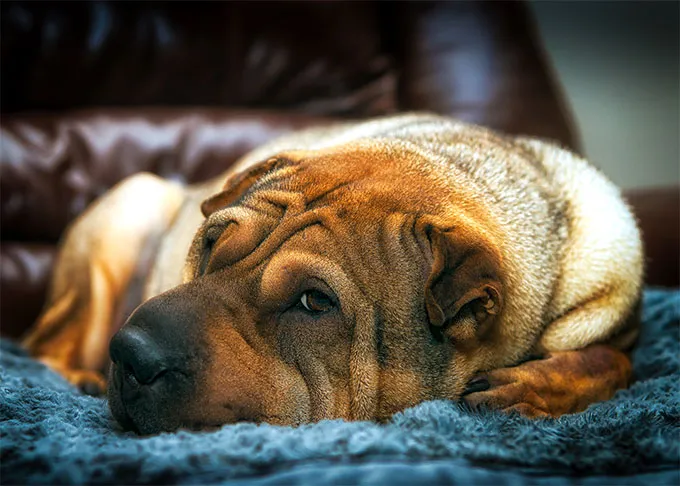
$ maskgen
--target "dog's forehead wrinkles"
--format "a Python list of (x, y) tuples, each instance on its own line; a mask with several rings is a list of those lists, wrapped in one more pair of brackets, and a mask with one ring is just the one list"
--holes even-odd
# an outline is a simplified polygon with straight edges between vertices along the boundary
[(311, 226), (322, 224), (322, 217), (315, 211), (309, 211), (293, 216), (284, 218), (272, 228), (259, 244), (248, 254), (243, 257), (240, 261), (234, 263), (231, 267), (238, 267), (241, 271), (245, 271), (259, 267), (275, 253), (291, 238)]
[[(392, 187), (404, 185), (393, 177), (391, 164), (375, 164), (368, 170), (354, 171), (353, 161), (344, 158), (327, 160), (321, 155), (307, 153), (304, 158), (287, 165), (275, 166), (270, 170), (259, 175), (257, 181), (229, 206), (219, 210), (209, 216), (205, 225), (214, 225), (226, 229), (239, 213), (249, 218), (263, 218), (261, 222), (267, 221), (269, 228), (262, 240), (238, 261), (232, 263), (245, 271), (249, 267), (255, 268), (271, 257), (289, 240), (298, 234), (302, 234), (302, 239), (293, 245), (305, 245), (305, 229), (318, 224), (328, 230), (328, 237), (355, 240), (355, 248), (363, 247), (363, 251), (342, 251), (335, 256), (361, 273), (361, 268), (375, 268), (378, 263), (372, 260), (389, 249), (376, 248), (376, 240), (362, 233), (378, 231), (384, 221), (389, 215), (397, 212), (410, 213), (417, 209), (414, 205), (417, 197), (396, 197)], [(405, 232), (400, 228), (395, 235), (403, 240)], [(434, 205), (426, 198), (428, 209), (434, 209)], [(389, 177), (390, 182), (385, 186), (384, 178)], [(341, 166), (349, 170), (337, 171)], [(384, 260), (387, 255), (376, 258)], [(373, 177), (380, 172), (381, 177)]]
[(280, 191), (291, 192), (291, 179), (295, 176), (305, 171), (305, 169), (302, 165), (288, 161), (288, 164), (294, 165), (273, 166), (268, 172), (261, 174), (255, 182), (247, 189), (239, 200), (235, 201), (235, 204), (242, 204), (265, 193), (272, 191)]
[(242, 220), (250, 215), (250, 208), (242, 206), (229, 206), (215, 212), (206, 219), (203, 225), (205, 233), (214, 227), (222, 227), (226, 228), (229, 224)]

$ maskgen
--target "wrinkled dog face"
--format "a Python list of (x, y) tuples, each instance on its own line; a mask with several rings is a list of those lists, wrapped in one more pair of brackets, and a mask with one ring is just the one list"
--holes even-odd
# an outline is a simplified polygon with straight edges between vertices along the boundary
[[(476, 284), (474, 272), (467, 272), (462, 283), (446, 272), (447, 236), (430, 215), (440, 210), (436, 201), (423, 200), (423, 184), (432, 192), (432, 180), (414, 181), (410, 189), (401, 187), (399, 163), (366, 164), (382, 155), (359, 149), (324, 153), (299, 153), (273, 158), (229, 182), (224, 191), (203, 204), (206, 221), (195, 236), (185, 270), (185, 283), (144, 303), (111, 342), (112, 371), (109, 392), (111, 409), (121, 424), (145, 434), (184, 427), (203, 428), (241, 421), (298, 424), (325, 418), (380, 419), (425, 399), (440, 397), (457, 398), (477, 366), (471, 350), (482, 345), (481, 337), (500, 307), (500, 284), (493, 277), (494, 269), (483, 263), (485, 283)], [(460, 291), (461, 298), (445, 302), (441, 286), (476, 287), (477, 292)], [(454, 246), (465, 246), (459, 236)]]

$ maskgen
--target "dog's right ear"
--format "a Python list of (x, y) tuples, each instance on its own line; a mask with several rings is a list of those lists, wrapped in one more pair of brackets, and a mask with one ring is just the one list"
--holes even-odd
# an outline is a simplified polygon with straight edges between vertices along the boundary
[(430, 329), (440, 338), (446, 337), (452, 341), (460, 343), (482, 335), (493, 326), (503, 309), (503, 287), (500, 277), (500, 257), (493, 245), (470, 228), (460, 227), (443, 228), (436, 224), (423, 224), (422, 228), (430, 245), (433, 260), (425, 291), (425, 307), (430, 323)]
[(226, 182), (222, 191), (206, 199), (201, 205), (201, 211), (206, 218), (213, 213), (230, 205), (241, 198), (253, 185), (256, 181), (264, 175), (275, 170), (293, 165), (294, 163), (291, 159), (280, 157), (274, 157), (257, 164), (244, 171), (229, 178)]

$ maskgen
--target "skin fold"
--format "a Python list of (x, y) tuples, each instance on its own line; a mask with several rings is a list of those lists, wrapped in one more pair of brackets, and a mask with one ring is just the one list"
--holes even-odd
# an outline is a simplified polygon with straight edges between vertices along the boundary
[[(120, 424), (144, 434), (183, 428), (207, 428), (240, 421), (296, 425), (322, 419), (386, 420), (394, 413), (429, 399), (465, 400), (473, 407), (491, 407), (539, 418), (580, 411), (627, 385), (631, 365), (625, 353), (636, 336), (642, 265), (640, 238), (634, 220), (616, 188), (582, 158), (543, 141), (509, 137), (439, 116), (412, 114), (309, 130), (282, 138), (247, 155), (227, 173), (202, 185), (182, 187), (144, 173), (127, 179), (101, 198), (70, 227), (61, 248), (46, 308), (24, 343), (33, 354), (81, 387), (97, 390), (106, 385), (103, 373), (109, 366), (106, 349), (110, 340), (109, 402)], [(126, 310), (140, 303), (122, 328)]]

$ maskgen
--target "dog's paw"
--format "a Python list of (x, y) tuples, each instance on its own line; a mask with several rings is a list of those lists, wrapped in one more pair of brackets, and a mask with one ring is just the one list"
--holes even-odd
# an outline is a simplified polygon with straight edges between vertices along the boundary
[(552, 415), (548, 402), (544, 396), (550, 387), (549, 379), (539, 372), (535, 365), (532, 370), (528, 371), (525, 364), (516, 367), (499, 369), (477, 376), (470, 381), (466, 392), (462, 400), (474, 409), (485, 408), (500, 410), (509, 413), (514, 411), (524, 416), (531, 418), (548, 417)]
[(564, 414), (583, 411), (592, 403), (610, 399), (616, 391), (626, 386), (631, 373), (630, 361), (624, 353), (612, 347), (604, 345), (595, 345), (575, 351), (554, 352), (542, 359), (530, 360), (513, 367), (497, 369), (475, 377), (468, 385), (468, 390), (461, 399), (474, 408), (485, 407), (507, 411), (516, 411), (528, 417), (557, 417)]
[(106, 392), (107, 385), (104, 376), (97, 372), (85, 370), (72, 370), (66, 374), (67, 380), (78, 388), (82, 393), (96, 397), (103, 396)]
[(65, 378), (70, 383), (78, 388), (82, 393), (93, 396), (101, 396), (105, 394), (107, 385), (106, 380), (102, 374), (98, 372), (89, 370), (67, 368), (60, 364), (53, 361), (48, 358), (39, 360), (44, 364)]

